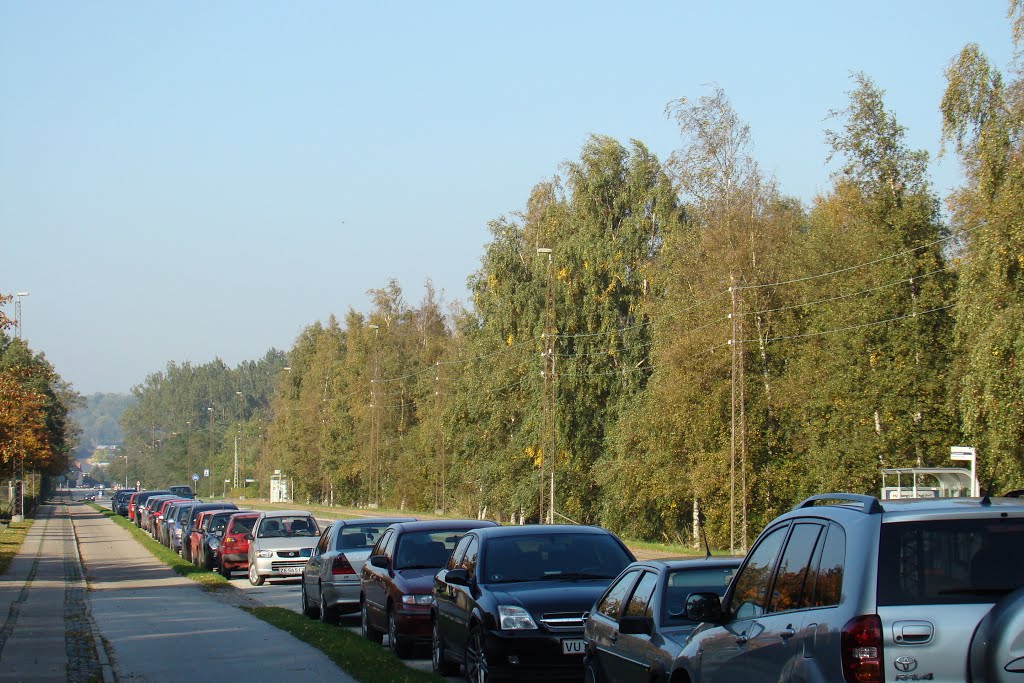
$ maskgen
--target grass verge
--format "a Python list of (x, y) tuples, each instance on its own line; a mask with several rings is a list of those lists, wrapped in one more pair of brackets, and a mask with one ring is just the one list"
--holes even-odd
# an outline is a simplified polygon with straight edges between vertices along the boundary
[(433, 683), (446, 680), (434, 674), (410, 668), (387, 650), (348, 630), (310, 619), (302, 615), (280, 607), (243, 608), (244, 610), (320, 650), (349, 674), (362, 683)]
[(8, 527), (0, 533), (0, 576), (5, 573), (11, 561), (19, 550), (33, 522), (30, 518), (22, 522), (14, 522), (8, 525)]
[(151, 552), (157, 559), (166, 564), (177, 573), (198, 583), (211, 590), (227, 589), (231, 586), (226, 579), (219, 574), (196, 566), (184, 559), (155, 540), (148, 534), (137, 527), (132, 522), (108, 509), (93, 503), (87, 503), (94, 509), (117, 524), (128, 530), (142, 546)]

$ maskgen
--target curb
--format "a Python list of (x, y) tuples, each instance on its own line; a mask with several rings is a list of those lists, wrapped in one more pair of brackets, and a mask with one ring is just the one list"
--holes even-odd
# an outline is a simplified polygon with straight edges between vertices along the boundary
[[(85, 615), (89, 624), (94, 646), (101, 669), (102, 683), (116, 683), (116, 678), (100, 633), (91, 613), (91, 602), (86, 598), (85, 603)], [(68, 511), (68, 517), (71, 522), (71, 526), (74, 539), (74, 549), (75, 559), (88, 595), (88, 583), (81, 557), (79, 546), (79, 538), (73, 517)], [(67, 503), (61, 503), (65, 507), (67, 511)]]

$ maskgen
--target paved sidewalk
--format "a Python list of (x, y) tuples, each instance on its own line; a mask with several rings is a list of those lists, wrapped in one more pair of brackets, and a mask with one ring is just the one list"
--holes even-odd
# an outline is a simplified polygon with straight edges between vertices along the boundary
[(105, 656), (97, 651), (86, 603), (86, 591), (78, 560), (73, 527), (63, 506), (42, 505), (21, 549), (0, 581), (0, 681), (65, 681), (112, 680), (109, 669), (105, 680), (100, 661)]
[[(356, 682), (322, 653), (233, 605), (246, 599), (236, 590), (219, 597), (177, 574), (158, 561), (126, 531), (87, 505), (74, 502), (41, 505), (40, 513), (18, 555), (0, 581), (0, 643), (0, 681), (72, 681), (133, 682), (243, 680), (248, 683), (304, 681)], [(83, 565), (88, 584), (87, 592), (79, 570)]]

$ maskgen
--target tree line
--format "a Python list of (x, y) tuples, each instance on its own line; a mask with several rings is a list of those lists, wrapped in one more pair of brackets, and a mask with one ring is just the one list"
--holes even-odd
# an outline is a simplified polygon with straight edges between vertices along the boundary
[[(172, 364), (133, 390), (139, 402), (124, 415), (125, 447), (153, 477), (181, 477), (208, 466), (232, 487), (236, 438), (244, 481), (261, 488), (275, 469), (293, 478), (298, 500), (488, 516), (506, 522), (544, 519), (600, 524), (636, 538), (694, 541), (702, 531), (718, 546), (745, 547), (762, 524), (806, 495), (830, 491), (878, 492), (881, 467), (948, 465), (949, 446), (964, 443), (978, 447), (981, 488), (992, 493), (1024, 485), (1024, 378), (1017, 361), (1024, 345), (1023, 275), (1022, 79), (1004, 77), (973, 44), (950, 62), (942, 105), (944, 145), (963, 163), (966, 183), (946, 199), (948, 219), (927, 175), (928, 153), (907, 147), (905, 132), (868, 76), (856, 74), (846, 107), (831, 113), (827, 160), (836, 166), (829, 189), (806, 205), (784, 194), (754, 160), (749, 130), (722, 90), (671, 102), (665, 110), (680, 128), (680, 147), (662, 162), (642, 143), (593, 135), (559, 174), (536, 184), (519, 213), (494, 219), (479, 267), (468, 279), (470, 301), (447, 303), (428, 281), (420, 300), (411, 304), (395, 280), (371, 292), (371, 308), (308, 326), (289, 349), (240, 366)], [(1021, 1), (1010, 6), (1015, 44), (1022, 38)]]

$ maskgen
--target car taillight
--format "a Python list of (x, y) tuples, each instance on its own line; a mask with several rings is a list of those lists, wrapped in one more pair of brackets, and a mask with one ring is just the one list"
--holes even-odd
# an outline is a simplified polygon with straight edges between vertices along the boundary
[(340, 554), (334, 558), (332, 565), (332, 575), (354, 575), (355, 573), (353, 568), (347, 559), (344, 554)]
[(876, 615), (863, 615), (851, 619), (841, 630), (841, 656), (844, 678), (847, 683), (883, 683), (882, 663), (882, 630), (880, 618)]

